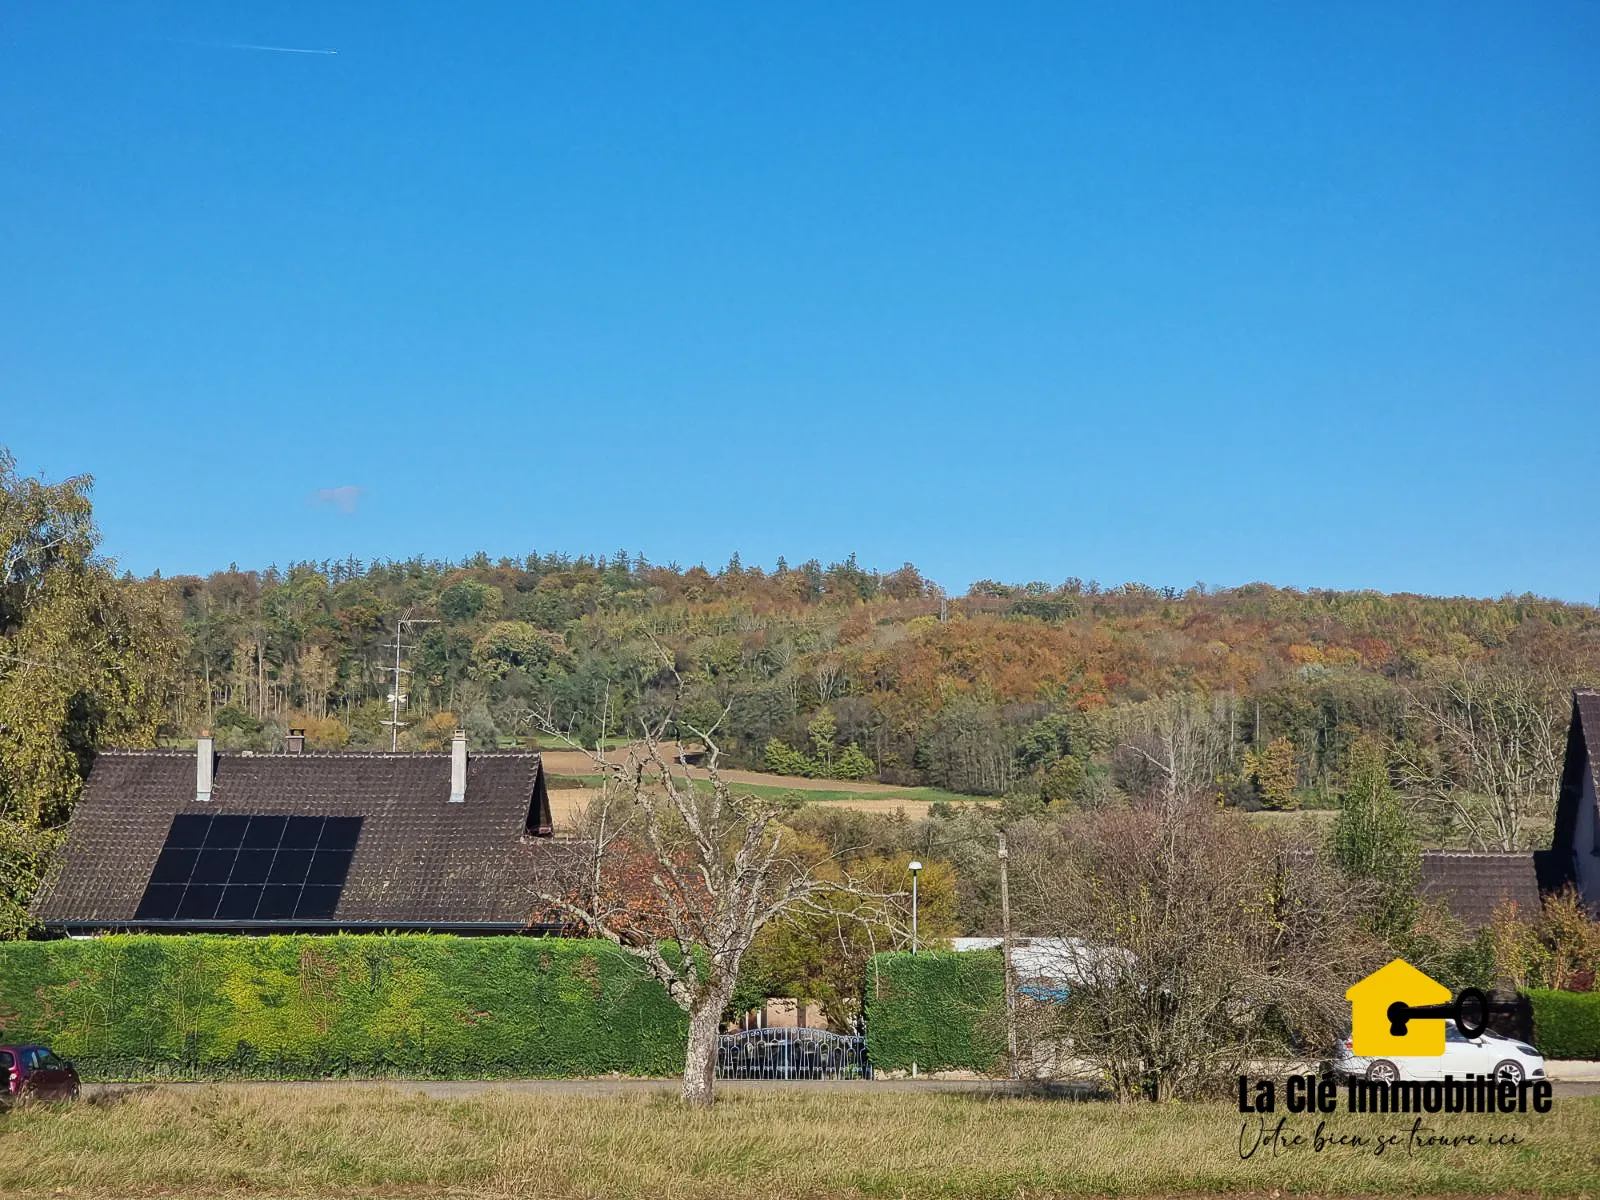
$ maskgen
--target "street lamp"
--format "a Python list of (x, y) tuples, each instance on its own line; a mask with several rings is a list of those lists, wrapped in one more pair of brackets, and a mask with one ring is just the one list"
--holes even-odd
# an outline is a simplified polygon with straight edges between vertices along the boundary
[(918, 875), (924, 865), (919, 861), (913, 860), (907, 865), (913, 877), (912, 888), (911, 931), (911, 953), (915, 955), (917, 948), (918, 896)]

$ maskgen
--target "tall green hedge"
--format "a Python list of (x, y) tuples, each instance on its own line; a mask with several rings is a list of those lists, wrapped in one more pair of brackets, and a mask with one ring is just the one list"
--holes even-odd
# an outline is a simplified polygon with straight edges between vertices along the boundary
[(1527, 993), (1533, 1009), (1533, 1043), (1546, 1058), (1594, 1060), (1600, 1059), (1600, 992), (1579, 993), (1564, 991), (1533, 989)]
[(993, 1072), (1002, 1065), (1005, 1051), (1004, 978), (1000, 951), (931, 951), (918, 953), (898, 952), (877, 954), (869, 964), (866, 982), (866, 1027), (869, 1059), (877, 1070), (907, 1070), (914, 1061), (920, 1071), (955, 1070)]
[(502, 1076), (664, 1075), (680, 1072), (687, 1033), (684, 1015), (635, 958), (608, 943), (551, 939), (357, 935), (244, 937), (122, 935), (89, 940), (0, 943), (0, 1041), (40, 1040), (76, 1062), (85, 1078), (196, 1077), (317, 1077), (333, 1075)]

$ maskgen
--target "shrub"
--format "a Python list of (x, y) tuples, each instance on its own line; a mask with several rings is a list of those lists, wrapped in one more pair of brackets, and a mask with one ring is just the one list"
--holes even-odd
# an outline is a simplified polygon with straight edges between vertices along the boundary
[(878, 1070), (906, 1070), (915, 1062), (921, 1071), (958, 1070), (993, 1072), (1003, 1064), (1005, 1052), (1004, 1019), (1004, 978), (1000, 951), (934, 951), (917, 953), (896, 952), (876, 954), (869, 965), (866, 983), (866, 1022), (869, 1059)]
[(792, 749), (775, 737), (769, 739), (764, 749), (763, 758), (764, 766), (767, 771), (777, 774), (807, 777), (814, 773), (814, 764), (802, 753)]
[(88, 1078), (193, 1077), (313, 1077), (334, 1075), (477, 1076), (580, 1076), (607, 1073), (662, 1075), (681, 1070), (686, 1034), (684, 1015), (634, 957), (608, 943), (537, 938), (355, 935), (249, 937), (120, 935), (89, 940), (0, 944), (0, 1032), (6, 1039), (42, 1040), (76, 1062)]
[(1600, 993), (1582, 993), (1535, 989), (1528, 993), (1533, 1009), (1534, 1043), (1543, 1056), (1558, 1059), (1600, 1059)]
[(851, 742), (841, 753), (838, 759), (833, 765), (831, 773), (832, 778), (844, 780), (864, 780), (876, 775), (876, 766), (872, 760), (856, 743)]

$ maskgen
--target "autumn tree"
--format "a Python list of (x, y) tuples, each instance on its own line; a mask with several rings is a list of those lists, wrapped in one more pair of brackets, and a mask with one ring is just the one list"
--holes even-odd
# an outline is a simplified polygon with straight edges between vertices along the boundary
[(1548, 950), (1546, 958), (1546, 986), (1556, 989), (1589, 990), (1593, 988), (1600, 965), (1600, 923), (1586, 906), (1575, 887), (1570, 885), (1556, 893), (1544, 897), (1541, 933)]
[[(771, 923), (757, 936), (746, 959), (739, 992), (752, 1007), (764, 997), (778, 996), (818, 1003), (833, 1029), (860, 1031), (862, 996), (873, 954), (903, 947), (909, 942), (910, 896), (906, 891), (908, 855), (868, 854), (833, 859), (824, 849), (812, 850), (820, 875), (842, 880), (846, 874), (868, 893), (843, 889), (831, 897), (828, 908), (802, 907)], [(918, 926), (921, 945), (927, 949), (960, 932), (956, 873), (950, 863), (929, 860), (919, 876)]]
[(1532, 984), (1543, 981), (1549, 951), (1540, 935), (1539, 927), (1523, 913), (1516, 901), (1505, 899), (1494, 907), (1490, 922), (1484, 931), (1490, 949), (1494, 983), (1514, 991), (1522, 991)]
[[(861, 918), (860, 903), (873, 892), (837, 868), (837, 860), (808, 856), (781, 822), (786, 802), (737, 790), (722, 776), (715, 729), (685, 729), (705, 746), (697, 780), (668, 734), (676, 725), (674, 711), (644, 726), (617, 761), (596, 750), (593, 758), (605, 777), (600, 795), (588, 807), (584, 850), (572, 860), (558, 887), (538, 893), (539, 903), (563, 914), (582, 932), (611, 941), (637, 955), (689, 1018), (682, 1097), (691, 1107), (711, 1106), (721, 1017), (734, 995), (742, 963), (759, 934), (775, 922), (802, 912)], [(669, 935), (660, 941), (634, 915), (640, 907), (660, 912)], [(640, 881), (636, 855), (618, 856), (623, 845), (645, 852), (647, 877)], [(618, 867), (633, 863), (633, 888), (618, 876)], [(565, 733), (546, 718), (541, 731), (559, 740)]]
[(1261, 751), (1247, 751), (1244, 756), (1245, 768), (1251, 779), (1263, 807), (1274, 810), (1288, 810), (1297, 807), (1295, 792), (1298, 778), (1294, 744), (1287, 736), (1272, 739)]
[(18, 475), (10, 454), (0, 448), (0, 930), (14, 935), (27, 928), (26, 905), (48, 861), (56, 830), (65, 822), (96, 750), (103, 745), (153, 746), (177, 658), (176, 631), (158, 589), (118, 581), (95, 551), (98, 540), (89, 497), (91, 480), (80, 476), (54, 484)]
[(1485, 951), (1484, 981), (1518, 991), (1531, 987), (1587, 991), (1593, 987), (1600, 964), (1600, 925), (1575, 888), (1569, 887), (1543, 897), (1540, 910), (1529, 912), (1508, 899), (1494, 908), (1489, 925), (1480, 933), (1479, 943)]

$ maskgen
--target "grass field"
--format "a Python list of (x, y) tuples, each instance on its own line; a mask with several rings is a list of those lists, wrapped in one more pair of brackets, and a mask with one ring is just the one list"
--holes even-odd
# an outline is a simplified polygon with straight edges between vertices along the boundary
[[(1136, 1107), (1074, 1101), (874, 1092), (866, 1084), (861, 1092), (790, 1090), (726, 1095), (711, 1113), (687, 1112), (668, 1093), (607, 1097), (494, 1093), (468, 1100), (432, 1100), (394, 1090), (248, 1088), (158, 1089), (65, 1109), (41, 1108), (0, 1115), (0, 1195), (247, 1197), (419, 1196), (640, 1198), (929, 1197), (1166, 1196), (1225, 1193), (1353, 1195), (1593, 1195), (1600, 1180), (1600, 1098), (1557, 1099), (1554, 1112), (1542, 1117), (1437, 1116), (1427, 1119), (1441, 1133), (1516, 1134), (1521, 1145), (1407, 1149), (1294, 1148), (1239, 1157), (1241, 1116), (1228, 1105)], [(1325, 1117), (1334, 1134), (1399, 1132), (1409, 1118)], [(1289, 1117), (1289, 1130), (1311, 1136), (1318, 1118)]]
[[(927, 816), (933, 802), (968, 804), (987, 802), (985, 798), (926, 787), (896, 787), (872, 782), (855, 784), (841, 781), (824, 781), (730, 771), (724, 775), (737, 790), (763, 797), (796, 796), (808, 803), (825, 803), (892, 816), (900, 812), (913, 821)], [(558, 828), (568, 822), (594, 796), (604, 777), (567, 765), (566, 772), (553, 772), (547, 777), (553, 818)], [(708, 780), (695, 779), (697, 787), (710, 788)], [(782, 781), (780, 783), (752, 782), (752, 778)]]
[[(808, 802), (857, 800), (865, 798), (876, 800), (900, 800), (921, 804), (937, 802), (962, 803), (994, 803), (992, 798), (952, 792), (930, 787), (887, 788), (876, 784), (873, 791), (852, 787), (848, 782), (807, 780), (803, 789), (787, 784), (778, 785), (737, 782), (733, 785), (736, 791), (762, 796), (796, 795)], [(598, 788), (604, 778), (597, 774), (567, 775), (550, 774), (547, 781), (551, 789)], [(710, 788), (707, 780), (695, 780), (697, 788)]]
[(1325, 835), (1338, 815), (1337, 810), (1317, 809), (1302, 809), (1287, 811), (1275, 811), (1265, 810), (1247, 813), (1245, 818), (1258, 827), (1299, 832), (1308, 836), (1319, 837)]

